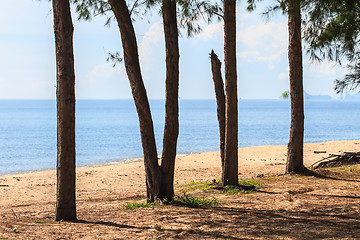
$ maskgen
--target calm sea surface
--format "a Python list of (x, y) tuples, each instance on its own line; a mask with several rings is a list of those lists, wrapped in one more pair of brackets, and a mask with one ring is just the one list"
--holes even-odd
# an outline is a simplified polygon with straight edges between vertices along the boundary
[[(54, 169), (56, 165), (56, 105), (55, 100), (0, 100), (0, 175), (29, 171), (48, 169)], [(77, 162), (78, 166), (127, 161), (143, 157), (136, 111), (132, 100), (77, 100), (76, 126)], [(290, 101), (278, 100), (239, 100), (239, 147), (266, 145), (283, 145), (288, 143), (290, 120)], [(351, 140), (360, 139), (360, 101), (327, 101), (305, 100), (305, 142), (317, 142), (337, 140)], [(178, 145), (178, 154), (185, 154), (209, 151), (218, 151), (219, 139), (215, 100), (180, 100), (180, 131)], [(159, 155), (161, 154), (164, 119), (164, 100), (151, 100), (151, 106)]]

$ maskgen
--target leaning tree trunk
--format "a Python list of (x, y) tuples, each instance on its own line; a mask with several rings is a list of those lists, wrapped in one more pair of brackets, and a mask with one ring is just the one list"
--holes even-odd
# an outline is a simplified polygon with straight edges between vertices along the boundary
[(238, 120), (237, 97), (237, 81), (236, 58), (236, 0), (224, 0), (224, 50), (225, 72), (225, 96), (226, 100), (225, 117), (225, 145), (224, 162), (222, 172), (222, 181), (224, 185), (238, 185)]
[(290, 136), (288, 146), (286, 170), (286, 173), (294, 172), (299, 173), (303, 172), (305, 168), (303, 164), (303, 148), (304, 126), (303, 88), (302, 50), (301, 39), (301, 19), (300, 0), (288, 0), (288, 6), (289, 10), (288, 17), (289, 45), (288, 49), (289, 67), (290, 92), (291, 102), (291, 119)]
[(76, 220), (75, 177), (75, 170), (76, 166), (75, 161), (75, 83), (74, 60), (73, 49), (73, 28), (69, 2), (68, 0), (53, 0), (54, 28), (56, 52), (57, 78), (57, 188), (56, 209), (55, 218), (57, 221), (62, 220)]
[(176, 0), (163, 0), (162, 10), (165, 40), (166, 50), (166, 94), (165, 117), (165, 122), (163, 144), (162, 160), (161, 165), (162, 182), (161, 189), (161, 198), (165, 198), (169, 199), (173, 197), (174, 193), (174, 173), (176, 153), (177, 142), (179, 130), (178, 111), (179, 111), (178, 104), (179, 74), (179, 55), (178, 38), (177, 19)]
[(146, 175), (147, 199), (150, 202), (161, 200), (172, 197), (174, 192), (173, 187), (174, 169), (176, 153), (176, 148), (178, 132), (178, 71), (178, 64), (179, 54), (177, 41), (176, 8), (175, 2), (168, 1), (163, 8), (165, 37), (166, 41), (167, 55), (166, 104), (166, 114), (164, 134), (164, 145), (162, 165), (159, 167), (153, 125), (149, 104), (140, 68), (137, 44), (134, 30), (129, 11), (124, 0), (111, 0), (110, 3), (120, 30), (122, 43), (124, 52), (124, 61), (138, 115), (144, 156), (144, 162)]
[(151, 196), (157, 196), (160, 194), (159, 181), (160, 170), (158, 164), (157, 152), (154, 134), (153, 123), (149, 104), (140, 68), (137, 43), (133, 26), (129, 11), (124, 0), (111, 0), (110, 3), (119, 27), (123, 48), (125, 66), (131, 87), (134, 100), (138, 115), (144, 157), (144, 161), (146, 176), (147, 196), (149, 201), (157, 200)]
[(221, 74), (221, 63), (214, 51), (212, 50), (210, 54), (211, 60), (211, 64), (213, 79), (216, 98), (217, 104), (217, 115), (219, 124), (220, 144), (220, 154), (221, 158), (222, 168), (224, 168), (224, 154), (225, 132), (225, 97), (223, 80)]

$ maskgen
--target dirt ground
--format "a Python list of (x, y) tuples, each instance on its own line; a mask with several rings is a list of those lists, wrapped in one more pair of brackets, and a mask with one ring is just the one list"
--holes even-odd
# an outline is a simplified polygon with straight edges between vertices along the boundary
[[(160, 206), (129, 210), (124, 207), (125, 203), (145, 202), (144, 172), (142, 162), (101, 166), (84, 167), (77, 170), (77, 222), (54, 222), (55, 196), (55, 171), (47, 171), (4, 176), (0, 176), (0, 239), (360, 239), (360, 165), (356, 165), (316, 170), (321, 177), (292, 175), (282, 175), (286, 154), (286, 146), (264, 146), (239, 149), (239, 179), (252, 179), (260, 184), (256, 191), (248, 194), (227, 194), (215, 189), (204, 190), (200, 189), (191, 190), (191, 181), (210, 181), (220, 176), (219, 153), (204, 153), (178, 157), (175, 178), (175, 190), (177, 195), (187, 194), (207, 198), (215, 197), (221, 202), (216, 206), (204, 208), (192, 208), (172, 206)], [(358, 151), (360, 141), (344, 141), (312, 144), (305, 144), (305, 162), (307, 166), (331, 154), (349, 151)]]

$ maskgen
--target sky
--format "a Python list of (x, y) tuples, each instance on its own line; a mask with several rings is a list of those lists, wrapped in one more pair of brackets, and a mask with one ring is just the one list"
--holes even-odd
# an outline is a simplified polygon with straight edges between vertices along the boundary
[[(2, 12), (0, 16), (0, 99), (56, 99), (56, 68), (54, 44), (53, 19), (51, 2), (34, 0), (4, 0), (2, 4)], [(264, 1), (264, 6), (259, 6), (256, 12), (250, 13), (246, 11), (245, 1), (241, 1), (237, 7), (237, 56), (238, 96), (242, 99), (279, 99), (282, 92), (289, 90), (287, 48), (288, 43), (287, 18), (279, 13), (268, 20), (261, 15), (261, 9), (272, 1)], [(109, 27), (103, 26), (108, 18), (101, 16), (94, 17), (91, 22), (79, 21), (72, 5), (72, 14), (74, 25), (74, 46), (76, 81), (76, 98), (81, 99), (131, 99), (131, 92), (123, 62), (114, 67), (112, 63), (107, 62), (108, 53), (122, 52), (119, 30), (115, 21)], [(185, 99), (215, 99), (209, 54), (213, 48), (223, 63), (223, 23), (215, 19), (212, 23), (203, 25), (203, 32), (191, 38), (183, 34), (179, 41), (180, 55), (180, 98)], [(151, 15), (139, 17), (134, 24), (138, 43), (142, 72), (149, 99), (163, 99), (165, 95), (164, 85), (165, 79), (165, 56), (164, 39), (161, 19), (156, 8)], [(332, 62), (312, 63), (304, 53), (304, 90), (313, 95), (329, 95), (336, 97), (333, 87), (335, 79), (341, 79), (346, 71)]]

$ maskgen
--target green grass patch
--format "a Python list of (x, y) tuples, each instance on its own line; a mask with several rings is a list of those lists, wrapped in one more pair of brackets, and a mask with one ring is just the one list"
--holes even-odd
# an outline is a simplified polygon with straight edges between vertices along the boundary
[(46, 221), (42, 221), (37, 219), (37, 220), (34, 221), (35, 224), (44, 224), (45, 222)]
[(245, 180), (239, 180), (239, 185), (249, 185), (257, 187), (259, 187), (262, 185), (254, 180), (247, 180), (243, 179)]
[(194, 181), (194, 180), (189, 183), (184, 185), (185, 188), (181, 191), (184, 193), (189, 192), (200, 189), (200, 190), (205, 191), (206, 191), (213, 188), (213, 187), (219, 183), (220, 183), (220, 179), (215, 179), (211, 181), (209, 180), (204, 182), (200, 182)]
[(184, 196), (176, 196), (169, 202), (165, 204), (172, 205), (183, 207), (197, 208), (210, 207), (216, 205), (220, 203), (220, 201), (213, 197), (213, 198), (206, 199), (208, 198), (195, 197), (188, 195), (184, 194)]
[[(245, 190), (240, 188), (236, 186), (227, 186), (223, 187), (221, 184), (221, 180), (219, 179), (215, 179), (211, 181), (210, 180), (203, 182), (192, 181), (189, 183), (184, 185), (184, 189), (181, 191), (184, 193), (190, 192), (196, 190), (200, 189), (198, 190), (206, 191), (210, 189), (216, 189), (221, 190), (226, 193), (232, 194), (241, 193), (249, 193), (253, 191), (254, 190)], [(244, 180), (239, 180), (239, 185), (245, 185), (250, 186), (259, 187), (262, 185), (254, 180), (248, 180), (242, 179)]]
[(236, 186), (232, 186), (226, 185), (228, 186), (224, 186), (219, 188), (217, 188), (227, 194), (247, 194), (252, 192), (255, 190), (245, 190), (240, 187)]
[(127, 203), (124, 205), (126, 209), (130, 209), (143, 208), (155, 207), (161, 204), (161, 202), (147, 203), (149, 202), (143, 202), (141, 203)]
[(144, 208), (162, 206), (167, 205), (171, 205), (183, 207), (200, 208), (207, 207), (211, 207), (221, 202), (215, 198), (210, 198), (210, 199), (198, 197), (194, 197), (189, 195), (184, 194), (184, 196), (174, 196), (174, 198), (170, 200), (165, 200), (161, 202), (147, 203), (149, 202), (135, 203), (129, 203), (125, 204), (125, 208), (128, 209)]

